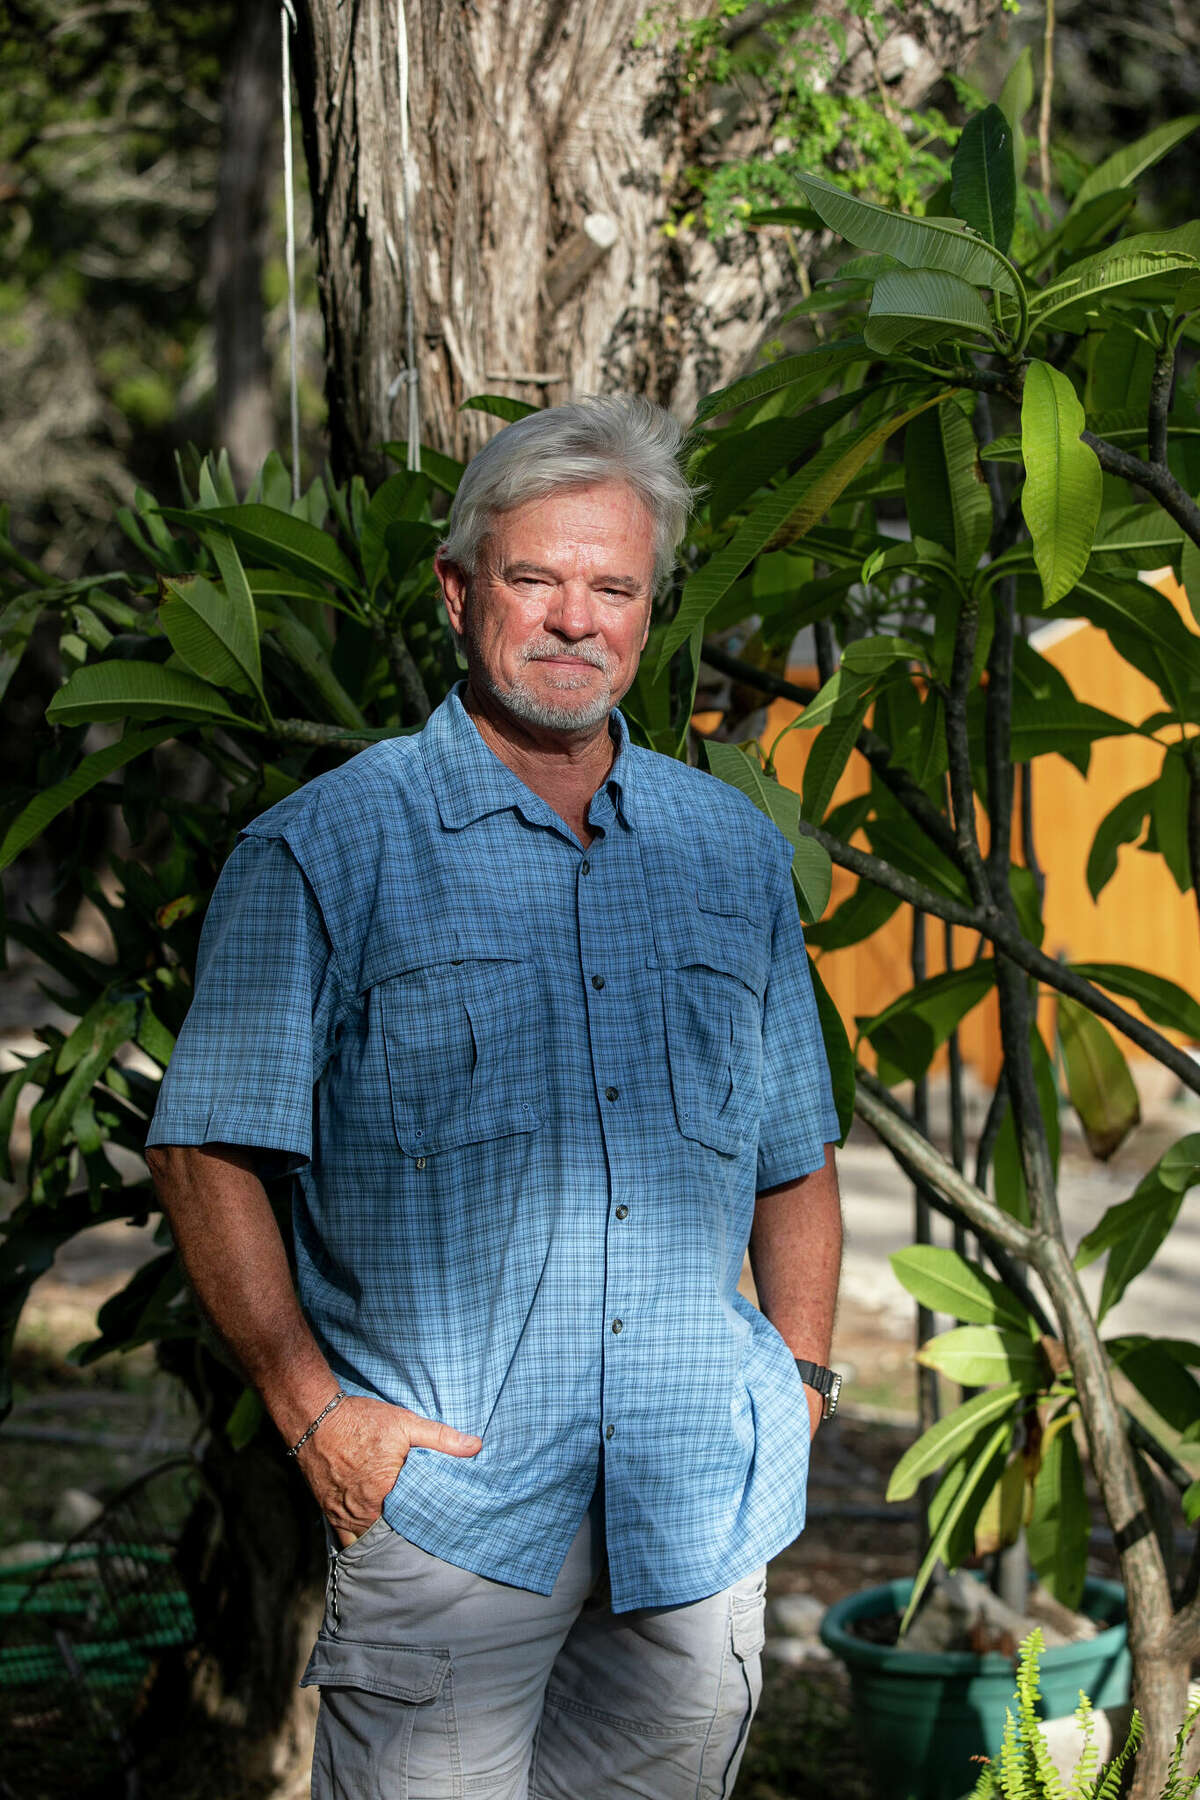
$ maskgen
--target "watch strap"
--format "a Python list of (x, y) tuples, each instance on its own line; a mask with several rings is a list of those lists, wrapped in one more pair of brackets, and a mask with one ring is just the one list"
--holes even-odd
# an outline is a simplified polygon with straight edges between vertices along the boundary
[(824, 1403), (822, 1416), (829, 1418), (836, 1410), (842, 1382), (840, 1374), (826, 1367), (801, 1358), (795, 1358), (797, 1369), (803, 1382), (821, 1395)]

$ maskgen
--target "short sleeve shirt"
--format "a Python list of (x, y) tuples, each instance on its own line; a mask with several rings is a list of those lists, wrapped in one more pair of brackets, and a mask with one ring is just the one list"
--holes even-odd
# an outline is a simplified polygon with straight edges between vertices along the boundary
[(634, 745), (614, 713), (615, 763), (591, 804), (589, 848), (486, 747), (455, 691), (418, 734), (377, 745), (273, 807), (248, 829), (221, 876), (204, 926), (195, 997), (164, 1082), (150, 1144), (230, 1143), (261, 1150), (263, 1174), (291, 1173), (299, 1299), (341, 1384), (481, 1436), (483, 1449), (469, 1460), (413, 1449), (383, 1507), (391, 1526), (427, 1552), (493, 1579), (549, 1593), (597, 1484), (603, 1482), (610, 1579), (615, 1610), (683, 1603), (723, 1589), (788, 1544), (803, 1526), (809, 1427), (803, 1387), (786, 1344), (737, 1290), (757, 1192), (816, 1170), (839, 1131), (790, 875), (790, 846), (741, 794), (704, 774)]

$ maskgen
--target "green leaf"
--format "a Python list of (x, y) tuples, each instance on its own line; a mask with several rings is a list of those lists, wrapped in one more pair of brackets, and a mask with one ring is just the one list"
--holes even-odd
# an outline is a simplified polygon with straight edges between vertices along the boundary
[(1170, 300), (1200, 272), (1200, 260), (1192, 253), (1162, 249), (1135, 250), (1136, 238), (1126, 239), (1073, 266), (1065, 277), (1040, 293), (1032, 310), (1041, 328), (1052, 318), (1059, 329), (1086, 330), (1094, 318), (1103, 318), (1106, 306), (1119, 299)]
[(1152, 803), (1152, 838), (1154, 846), (1162, 855), (1181, 893), (1187, 893), (1192, 885), (1188, 838), (1188, 824), (1190, 797), (1190, 782), (1182, 755), (1169, 753), (1164, 758), (1162, 772), (1155, 788)]
[(885, 272), (874, 284), (868, 318), (864, 328), (864, 339), (875, 352), (887, 356), (903, 345), (930, 346), (946, 341), (994, 335), (992, 318), (976, 287), (944, 271), (900, 269)]
[(888, 1502), (909, 1499), (928, 1476), (963, 1453), (978, 1436), (981, 1429), (1006, 1416), (1015, 1421), (1023, 1397), (1019, 1383), (1013, 1382), (977, 1394), (930, 1427), (904, 1454), (891, 1475), (886, 1493)]
[(1184, 989), (1167, 979), (1128, 965), (1080, 962), (1068, 964), (1072, 972), (1100, 987), (1133, 1000), (1154, 1023), (1167, 1029), (1181, 1032), (1194, 1041), (1200, 1042), (1200, 1003)]
[(977, 1265), (950, 1249), (931, 1245), (913, 1245), (890, 1256), (891, 1267), (903, 1286), (918, 1302), (933, 1311), (944, 1313), (964, 1323), (1001, 1326), (1036, 1337), (1036, 1327), (1020, 1301), (1004, 1285)]
[(14, 1182), (11, 1141), (20, 1099), (25, 1086), (33, 1083), (42, 1088), (51, 1075), (56, 1052), (48, 1048), (40, 1054), (26, 1059), (14, 1070), (6, 1074), (0, 1084), (0, 1181)]
[(1006, 1416), (990, 1430), (984, 1427), (961, 1457), (949, 1467), (930, 1508), (930, 1525), (936, 1510), (937, 1518), (928, 1549), (915, 1579), (899, 1631), (903, 1635), (934, 1570), (942, 1560), (952, 1561), (949, 1554), (951, 1543), (973, 1535), (974, 1524), (1006, 1463), (1013, 1436), (1012, 1419)]
[(938, 1048), (965, 1017), (991, 990), (995, 979), (991, 958), (983, 958), (960, 969), (941, 973), (916, 984), (877, 1014), (858, 1021), (862, 1033), (872, 1044), (877, 1054), (912, 1080), (919, 1080), (925, 1074)]
[(330, 534), (305, 521), (273, 507), (249, 503), (234, 507), (217, 507), (201, 514), (181, 509), (161, 509), (163, 517), (205, 532), (214, 525), (227, 533), (244, 552), (324, 582), (328, 581), (356, 593), (360, 586), (354, 569)]
[(119, 659), (89, 665), (77, 670), (53, 698), (46, 710), (46, 717), (56, 724), (71, 725), (108, 719), (172, 717), (179, 721), (202, 722), (218, 720), (243, 726), (249, 724), (230, 709), (218, 689), (184, 672), (149, 662)]
[(329, 722), (352, 730), (366, 726), (365, 717), (334, 673), (329, 660), (313, 633), (292, 614), (285, 610), (277, 614), (264, 615), (263, 622), (301, 679), (306, 696)]
[(936, 1369), (961, 1386), (980, 1387), (997, 1383), (1016, 1383), (1024, 1394), (1037, 1394), (1045, 1385), (1048, 1371), (1042, 1352), (1026, 1331), (1014, 1332), (995, 1326), (965, 1325), (943, 1333), (921, 1346), (916, 1359), (924, 1365)]
[(801, 816), (820, 825), (832, 800), (833, 794), (853, 750), (871, 701), (869, 694), (862, 697), (856, 707), (839, 717), (830, 720), (818, 734), (810, 752), (804, 771)]
[(51, 1158), (58, 1153), (71, 1126), (76, 1109), (120, 1048), (132, 1039), (137, 1027), (138, 1007), (135, 1001), (104, 996), (82, 1019), (60, 1050), (57, 1062), (57, 1073), (67, 1073), (67, 1080), (55, 1095), (35, 1138), (34, 1151), (41, 1159)]
[(11, 823), (0, 845), (0, 869), (7, 867), (25, 847), (42, 834), (50, 823), (84, 794), (132, 760), (173, 736), (176, 728), (172, 725), (134, 733), (130, 731), (118, 742), (84, 757), (67, 778), (37, 795)]
[(794, 416), (770, 419), (718, 439), (704, 465), (704, 478), (711, 488), (710, 513), (714, 521), (723, 520), (740, 507), (759, 487), (819, 441), (829, 427), (858, 406), (867, 396), (891, 384), (876, 384), (872, 387), (852, 390)]
[(1013, 134), (1013, 158), (1015, 179), (1019, 182), (1024, 175), (1028, 157), (1027, 143), (1022, 121), (1033, 103), (1034, 82), (1031, 50), (1027, 45), (1016, 58), (1006, 77), (998, 99), (998, 105), (1011, 127)]
[(735, 745), (710, 739), (704, 742), (705, 755), (712, 773), (747, 796), (776, 826), (793, 846), (793, 877), (804, 922), (819, 918), (828, 902), (832, 884), (832, 867), (827, 854), (815, 841), (799, 832), (799, 797), (763, 771), (756, 754), (751, 756)]
[(257, 698), (264, 705), (258, 634), (258, 623), (250, 591), (231, 543), (221, 542), (219, 551), (232, 578), (234, 562), (240, 579), (231, 590), (228, 577), (222, 590), (202, 576), (163, 577), (163, 590), (169, 596), (159, 607), (159, 622), (176, 652), (201, 679), (249, 698)]
[(1132, 569), (1155, 567), (1178, 562), (1183, 531), (1158, 505), (1121, 507), (1100, 517), (1092, 558), (1093, 562), (1119, 562)]
[(953, 221), (911, 218), (851, 195), (814, 176), (802, 173), (793, 177), (828, 227), (859, 248), (889, 255), (910, 269), (941, 270), (977, 287), (989, 288), (1016, 295), (1016, 286), (1012, 270), (1001, 255)]
[(1141, 1119), (1137, 1092), (1125, 1058), (1108, 1028), (1087, 1008), (1061, 994), (1057, 995), (1058, 1029), (1063, 1052), (1067, 1090), (1080, 1120), (1092, 1155), (1107, 1161)]
[(1082, 1270), (1107, 1250), (1108, 1254), (1098, 1315), (1101, 1319), (1120, 1299), (1131, 1281), (1148, 1266), (1174, 1223), (1185, 1192), (1200, 1180), (1200, 1133), (1192, 1133), (1177, 1141), (1142, 1179), (1131, 1197), (1108, 1208), (1097, 1226), (1083, 1238), (1076, 1253), (1075, 1266)]
[(408, 505), (413, 488), (414, 478), (411, 474), (397, 474), (387, 478), (374, 493), (364, 515), (359, 547), (369, 594), (373, 596), (375, 589), (388, 566), (387, 532), (390, 526), (409, 517)]
[(1195, 670), (1200, 664), (1200, 636), (1191, 631), (1171, 601), (1148, 583), (1095, 574), (1089, 571), (1080, 578), (1071, 606), (1108, 634), (1119, 654), (1156, 684), (1176, 713), (1187, 714), (1189, 686), (1196, 682)]
[(1021, 496), (1022, 513), (1029, 528), (1047, 607), (1054, 604), (1070, 591), (1087, 565), (1100, 512), (1103, 478), (1094, 452), (1079, 439), (1085, 425), (1083, 408), (1069, 379), (1050, 365), (1034, 359), (1027, 368), (1021, 414), (1022, 453), (1027, 475)]
[[(1189, 536), (1185, 535), (1183, 540), (1180, 569), (1180, 578), (1193, 617), (1200, 626), (1200, 546)], [(4, 690), (0, 684), (0, 695)]]
[(479, 411), (509, 423), (515, 422), (542, 409), (514, 398), (489, 394), (482, 394), (471, 397), (463, 402), (459, 410), (470, 410)]
[(1125, 796), (1099, 822), (1087, 859), (1087, 884), (1092, 900), (1097, 900), (1117, 871), (1117, 852), (1122, 844), (1130, 844), (1140, 837), (1151, 807), (1156, 784), (1151, 781), (1150, 787), (1137, 788)]
[(985, 240), (1007, 255), (1011, 241), (1015, 217), (1016, 189), (1012, 127), (1000, 106), (993, 105), (967, 119), (952, 161), (952, 204), (957, 215)]
[(20, 594), (6, 603), (0, 613), (0, 699), (2, 699), (13, 676), (21, 661), (45, 602), (42, 592), (34, 591)]
[(862, 879), (846, 900), (841, 903), (830, 917), (809, 928), (805, 935), (809, 945), (824, 952), (846, 948), (871, 936), (894, 915), (901, 902), (896, 895)]
[(953, 400), (911, 422), (905, 437), (905, 494), (912, 536), (940, 543), (953, 559), (956, 572), (965, 579), (973, 574), (988, 543), (992, 527), (992, 505), (969, 420)]
[[(421, 473), (427, 476), (433, 484), (451, 496), (455, 495), (465, 469), (465, 464), (451, 457), (422, 444), (421, 449)], [(386, 444), (383, 449), (388, 457), (406, 467), (408, 450), (407, 441), (403, 440)]]
[(703, 622), (735, 580), (764, 548), (782, 548), (798, 539), (831, 507), (846, 485), (896, 430), (934, 401), (928, 402), (863, 430), (851, 438), (839, 438), (824, 446), (795, 476), (762, 497), (726, 545), (686, 581), (678, 613), (664, 635), (657, 671), (661, 674), (675, 652)]
[(231, 1447), (235, 1452), (243, 1449), (252, 1441), (264, 1416), (264, 1406), (254, 1387), (246, 1386), (242, 1391), (226, 1422), (225, 1433)]
[(860, 339), (848, 339), (781, 359), (760, 370), (706, 396), (698, 408), (695, 422), (697, 426), (709, 419), (766, 397), (798, 381), (806, 380), (817, 371), (832, 371), (873, 360), (872, 353)]
[(1187, 115), (1159, 127), (1105, 159), (1084, 181), (1074, 196), (1068, 216), (1075, 215), (1096, 196), (1114, 189), (1127, 187), (1194, 131), (1200, 123), (1200, 115)]
[(1081, 1461), (1069, 1422), (1056, 1429), (1044, 1445), (1034, 1486), (1032, 1513), (1025, 1531), (1029, 1557), (1038, 1578), (1056, 1600), (1073, 1611), (1079, 1606), (1086, 1572), (1091, 1526)]
[(1200, 1478), (1190, 1484), (1181, 1497), (1181, 1502), (1184, 1516), (1188, 1524), (1192, 1526), (1200, 1525)]
[(809, 965), (818, 1017), (829, 1067), (833, 1097), (841, 1134), (840, 1141), (843, 1145), (853, 1123), (856, 1086), (856, 1070), (854, 1057), (845, 1028), (837, 1008), (827, 990), (814, 960), (810, 955)]
[(1148, 1337), (1111, 1340), (1106, 1347), (1125, 1376), (1165, 1423), (1175, 1432), (1184, 1433), (1200, 1419), (1200, 1384), (1165, 1344)]

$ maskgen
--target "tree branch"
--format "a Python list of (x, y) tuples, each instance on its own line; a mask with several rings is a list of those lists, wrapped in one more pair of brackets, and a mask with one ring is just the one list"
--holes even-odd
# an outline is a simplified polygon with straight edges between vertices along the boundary
[[(932, 841), (952, 860), (957, 861), (957, 849), (954, 835), (942, 814), (929, 800), (924, 791), (907, 772), (893, 763), (891, 747), (873, 731), (864, 726), (856, 741), (856, 747), (877, 776)], [(816, 697), (816, 690), (789, 681), (730, 654), (719, 647), (706, 642), (702, 645), (701, 656), (704, 662), (757, 691), (806, 705)]]
[(1032, 945), (994, 906), (976, 909), (928, 888), (883, 860), (849, 845), (806, 820), (798, 820), (798, 830), (823, 846), (834, 862), (933, 915), (976, 932), (1005, 952), (1016, 964), (1048, 986), (1082, 1003), (1170, 1070), (1191, 1091), (1200, 1093), (1200, 1064), (1152, 1028), (1125, 1011), (1105, 993)]
[(1170, 339), (1157, 351), (1150, 388), (1148, 419), (1148, 447), (1150, 463), (1163, 470), (1168, 469), (1168, 418), (1175, 377), (1176, 345)]
[(1081, 435), (1081, 439), (1093, 449), (1103, 470), (1142, 487), (1149, 492), (1195, 543), (1200, 544), (1200, 507), (1165, 466), (1147, 462), (1086, 430)]
[(957, 624), (950, 682), (945, 691), (946, 727), (949, 767), (949, 779), (958, 864), (963, 870), (973, 899), (978, 907), (989, 908), (993, 901), (979, 845), (975, 820), (975, 796), (972, 782), (966, 706), (978, 630), (978, 600), (969, 596), (963, 603)]
[(388, 625), (378, 625), (373, 629), (376, 641), (384, 651), (407, 718), (423, 725), (431, 714), (431, 703), (423, 681), (400, 626), (393, 623)]
[(276, 740), (310, 746), (332, 746), (339, 747), (366, 746), (394, 734), (367, 729), (362, 731), (328, 725), (320, 722), (297, 718), (275, 719), (271, 734)]
[(883, 1099), (877, 1079), (861, 1068), (857, 1070), (855, 1110), (892, 1152), (911, 1179), (925, 1186), (968, 1219), (975, 1230), (1024, 1262), (1030, 1260), (1035, 1244), (1034, 1234), (992, 1202), (930, 1144), (889, 1097)]

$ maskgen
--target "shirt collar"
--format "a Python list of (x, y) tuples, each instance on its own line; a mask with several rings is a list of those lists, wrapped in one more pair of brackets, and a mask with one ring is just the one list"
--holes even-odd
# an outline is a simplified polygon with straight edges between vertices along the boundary
[[(421, 733), (422, 754), (442, 826), (454, 830), (463, 829), (492, 813), (515, 808), (534, 823), (549, 823), (551, 811), (487, 746), (462, 702), (465, 683), (459, 682), (436, 709)], [(632, 829), (629, 792), (632, 766), (628, 725), (619, 711), (610, 713), (609, 724), (616, 746), (615, 763), (592, 804), (602, 806), (606, 793), (619, 822)]]

